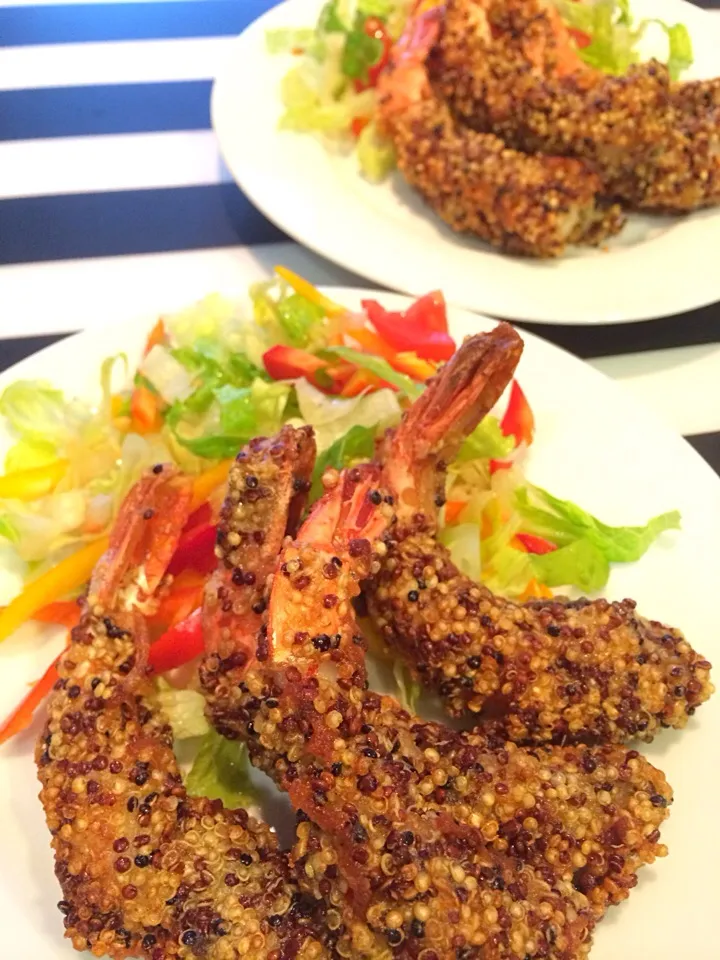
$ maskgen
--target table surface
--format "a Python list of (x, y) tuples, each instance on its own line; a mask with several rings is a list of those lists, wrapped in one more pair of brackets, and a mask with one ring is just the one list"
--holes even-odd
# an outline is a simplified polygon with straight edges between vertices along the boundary
[[(364, 281), (297, 246), (263, 218), (235, 186), (222, 163), (210, 124), (209, 99), (212, 80), (232, 38), (274, 2), (270, 0), (175, 0), (37, 5), (19, 0), (10, 5), (0, 3), (0, 371), (71, 331), (107, 323), (119, 323), (137, 313), (175, 309), (213, 290), (238, 287), (238, 275), (260, 277), (280, 261), (317, 282), (365, 286)], [(720, 303), (688, 314), (641, 323), (604, 327), (524, 325), (616, 378), (686, 437), (720, 473)], [(702, 6), (715, 7), (720, 17), (720, 0), (703, 0)]]

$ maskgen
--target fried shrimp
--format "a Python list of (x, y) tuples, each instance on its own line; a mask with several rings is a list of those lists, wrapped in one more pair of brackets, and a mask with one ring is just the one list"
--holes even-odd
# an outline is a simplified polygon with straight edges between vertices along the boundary
[(407, 181), (454, 231), (474, 234), (508, 252), (543, 257), (558, 256), (568, 243), (597, 243), (620, 229), (623, 219), (618, 207), (596, 202), (602, 185), (598, 176), (579, 160), (529, 155), (508, 148), (501, 138), (489, 132), (477, 132), (456, 120), (446, 102), (429, 81), (426, 60), (440, 29), (442, 8), (438, 7), (410, 19), (404, 35), (392, 49), (391, 62), (379, 81), (379, 119), (394, 143), (399, 169)]
[(107, 551), (94, 572), (82, 618), (59, 668), (60, 678), (50, 699), (47, 724), (36, 749), (42, 801), (52, 838), (66, 932), (74, 947), (100, 957), (164, 960), (171, 958), (317, 960), (330, 955), (324, 945), (321, 905), (297, 889), (286, 853), (279, 852), (273, 832), (242, 810), (226, 811), (220, 802), (187, 796), (173, 752), (171, 730), (148, 700), (147, 635), (143, 615), (173, 553), (189, 510), (191, 486), (170, 467), (158, 466), (138, 483), (125, 500)]
[(383, 444), (384, 483), (393, 495), (397, 522), (390, 532), (380, 570), (365, 590), (371, 615), (385, 642), (400, 654), (421, 681), (437, 691), (452, 716), (469, 711), (503, 739), (521, 743), (621, 742), (636, 737), (650, 741), (663, 726), (681, 728), (713, 691), (709, 663), (696, 652), (679, 631), (639, 616), (632, 601), (550, 599), (521, 604), (498, 597), (460, 572), (436, 537), (439, 507), (444, 503), (446, 463), (456, 455), (461, 440), (493, 406), (511, 377), (520, 356), (521, 340), (508, 324), (500, 324), (493, 332), (469, 338), (441, 371)]
[(654, 61), (632, 67), (624, 77), (609, 76), (581, 62), (568, 29), (550, 0), (448, 0), (442, 36), (433, 53), (432, 79), (459, 121), (477, 130), (494, 132), (513, 148), (584, 160), (603, 180), (602, 194), (632, 207), (667, 212), (682, 212), (720, 202), (720, 118), (715, 81), (673, 85), (666, 67)]
[(349, 604), (363, 578), (378, 568), (385, 550), (381, 535), (392, 519), (392, 506), (377, 485), (376, 467), (348, 470), (314, 509), (294, 540), (283, 548), (272, 583), (267, 625), (260, 637), (258, 658), (249, 672), (235, 660), (209, 655), (202, 670), (213, 721), (225, 735), (247, 741), (253, 762), (287, 791), (300, 814), (294, 857), (304, 889), (329, 900), (328, 927), (339, 932), (339, 954), (415, 956), (419, 950), (433, 950), (442, 958), (458, 955), (493, 957), (585, 957), (589, 930), (608, 905), (623, 899), (636, 881), (636, 869), (666, 852), (657, 839), (672, 796), (664, 777), (636, 753), (617, 746), (531, 751), (419, 720), (392, 699), (368, 691), (361, 656), (365, 645)]

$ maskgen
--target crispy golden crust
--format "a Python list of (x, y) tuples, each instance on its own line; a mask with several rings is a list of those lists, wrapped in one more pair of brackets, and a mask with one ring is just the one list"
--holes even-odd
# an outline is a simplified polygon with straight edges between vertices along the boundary
[(516, 149), (582, 159), (598, 173), (604, 184), (601, 192), (630, 206), (668, 212), (681, 212), (720, 202), (720, 115), (715, 81), (693, 83), (685, 94), (682, 84), (671, 86), (667, 69), (655, 61), (634, 67), (622, 78), (591, 71), (577, 60), (566, 29), (547, 0), (515, 0), (499, 3), (476, 0), (449, 0), (442, 38), (433, 55), (433, 80), (459, 120), (478, 130), (492, 131)]
[(663, 726), (681, 728), (714, 690), (709, 678), (710, 664), (692, 649), (679, 631), (638, 616), (633, 601), (570, 601), (559, 598), (522, 605), (497, 597), (459, 572), (433, 535), (420, 529), (404, 539), (391, 542), (380, 572), (368, 593), (370, 609), (383, 638), (408, 661), (421, 680), (438, 691), (452, 715), (468, 710), (491, 722), (498, 734), (517, 742), (623, 741), (635, 737), (650, 741)]
[[(372, 488), (367, 499), (349, 492), (363, 489), (363, 470), (349, 472), (318, 505), (293, 544), (285, 546), (273, 581), (268, 632), (272, 637), (267, 657), (248, 672), (233, 658), (208, 657), (202, 671), (213, 723), (227, 736), (246, 740), (253, 762), (277, 781), (313, 825), (301, 819), (294, 855), (304, 889), (329, 898), (328, 927), (337, 931), (339, 955), (416, 957), (429, 950), (442, 960), (463, 956), (496, 960), (515, 957), (580, 958), (587, 954), (590, 930), (609, 904), (622, 900), (635, 882), (637, 868), (666, 852), (657, 840), (672, 794), (663, 776), (633, 752), (620, 747), (529, 750), (418, 720), (392, 700), (367, 691), (355, 651), (349, 602), (358, 591), (358, 579), (377, 569), (386, 546), (375, 538), (386, 524), (387, 506)], [(338, 559), (331, 579), (334, 602), (327, 604), (329, 554)], [(293, 628), (299, 623), (307, 627), (299, 637)], [(368, 537), (361, 550), (356, 534)]]
[(141, 957), (147, 960), (200, 957), (210, 960), (321, 958), (328, 955), (315, 933), (322, 937), (320, 905), (298, 892), (286, 855), (278, 851), (273, 833), (242, 810), (226, 812), (220, 803), (187, 797), (173, 752), (171, 731), (147, 700), (145, 627), (134, 600), (118, 609), (122, 596), (141, 596), (145, 578), (132, 563), (141, 556), (134, 549), (144, 541), (137, 524), (144, 524), (173, 549), (184, 521), (182, 510), (162, 512), (171, 503), (181, 506), (161, 468), (141, 482), (125, 503), (108, 551), (94, 577), (85, 614), (60, 667), (60, 678), (50, 699), (47, 724), (36, 750), (41, 793), (62, 891), (66, 933), (76, 949), (114, 958)]
[[(421, 42), (427, 39), (425, 30), (421, 41), (412, 22), (405, 40), (398, 45), (395, 64), (386, 71), (380, 82), (379, 115), (395, 146), (398, 166), (407, 181), (454, 231), (473, 234), (508, 252), (541, 257), (559, 256), (568, 243), (598, 243), (621, 228), (622, 218), (619, 208), (595, 202), (602, 183), (581, 161), (530, 155), (508, 148), (498, 136), (488, 132), (477, 132), (455, 120), (446, 103), (427, 80)], [(404, 45), (411, 49), (405, 58), (401, 52)], [(410, 64), (410, 55), (417, 61)]]

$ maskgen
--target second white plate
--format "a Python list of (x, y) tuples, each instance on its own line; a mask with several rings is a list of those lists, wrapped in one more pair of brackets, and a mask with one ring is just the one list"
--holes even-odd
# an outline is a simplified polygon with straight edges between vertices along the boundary
[[(501, 254), (480, 241), (453, 235), (397, 174), (381, 186), (372, 186), (359, 175), (356, 158), (329, 153), (317, 139), (277, 129), (282, 110), (279, 93), (280, 80), (294, 58), (267, 54), (264, 35), (268, 29), (311, 26), (316, 21), (322, 0), (287, 0), (256, 21), (235, 42), (213, 89), (212, 118), (223, 156), (238, 184), (261, 211), (293, 238), (331, 260), (380, 284), (415, 295), (440, 286), (451, 303), (510, 319), (563, 324), (607, 324), (649, 319), (688, 311), (720, 299), (720, 273), (714, 268), (716, 241), (720, 233), (720, 210), (712, 209), (681, 218), (632, 216), (620, 235), (604, 249), (575, 248), (558, 261), (535, 261)], [(686, 78), (708, 78), (720, 74), (720, 19), (681, 0), (633, 0), (633, 15), (685, 23), (692, 37), (695, 61)]]

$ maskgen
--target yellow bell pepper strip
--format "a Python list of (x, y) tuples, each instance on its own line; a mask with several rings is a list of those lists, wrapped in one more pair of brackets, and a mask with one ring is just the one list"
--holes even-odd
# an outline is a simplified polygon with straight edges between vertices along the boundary
[(323, 294), (311, 283), (284, 266), (275, 266), (274, 271), (277, 275), (287, 282), (290, 287), (299, 295), (318, 306), (330, 317), (338, 317), (346, 315), (349, 311), (347, 307), (338, 304)]
[(26, 729), (31, 723), (35, 711), (52, 689), (59, 678), (57, 667), (59, 660), (63, 656), (64, 650), (52, 663), (41, 678), (33, 686), (21, 702), (0, 725), (0, 745), (12, 737)]
[[(49, 605), (59, 600), (64, 596), (81, 588), (89, 579), (96, 564), (108, 547), (109, 537), (106, 535), (87, 544), (32, 582), (0, 612), (0, 641), (4, 640), (23, 624)], [(193, 479), (193, 496), (189, 509), (194, 510), (207, 500), (211, 493), (226, 481), (231, 461), (224, 461)]]
[(32, 501), (51, 493), (67, 472), (68, 460), (60, 459), (43, 466), (16, 471), (0, 476), (0, 498), (17, 499), (24, 501)]
[(197, 510), (202, 504), (206, 502), (214, 491), (227, 482), (232, 460), (224, 460), (193, 478), (193, 494), (190, 507), (191, 511)]
[(109, 538), (105, 536), (86, 545), (32, 582), (0, 612), (0, 641), (5, 639), (44, 606), (78, 589), (87, 582), (97, 562), (108, 547)]

